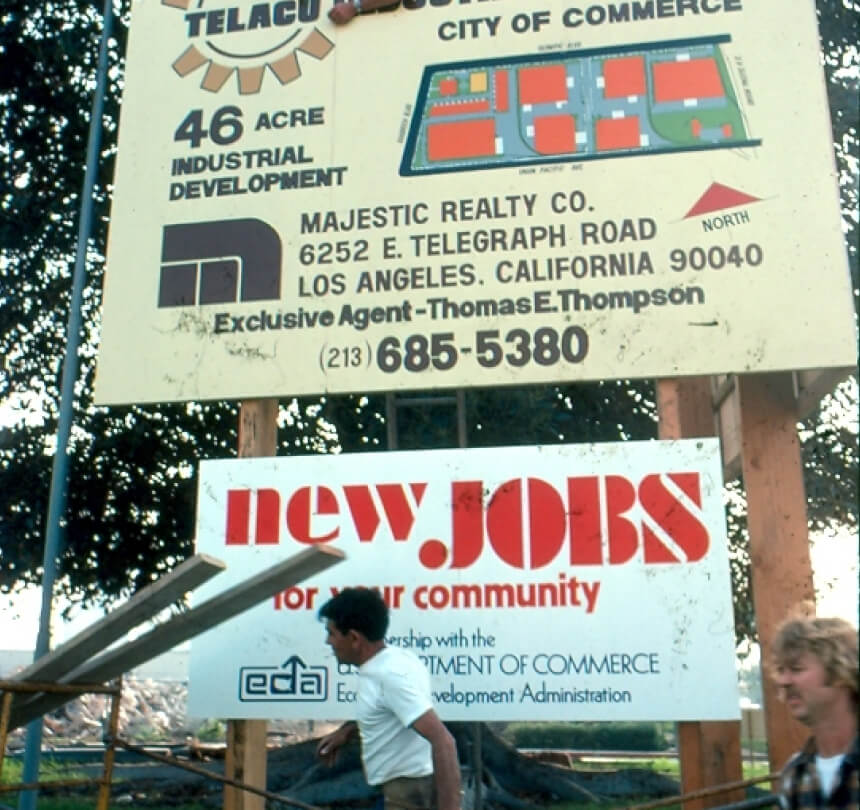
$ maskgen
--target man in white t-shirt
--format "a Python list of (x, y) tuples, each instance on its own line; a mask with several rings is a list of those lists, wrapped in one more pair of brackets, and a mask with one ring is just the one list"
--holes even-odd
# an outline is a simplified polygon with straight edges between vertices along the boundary
[(326, 621), (327, 641), (340, 663), (358, 666), (358, 677), (356, 722), (349, 722), (320, 740), (316, 753), (329, 764), (333, 763), (337, 751), (359, 731), (362, 760), (368, 784), (382, 788), (387, 810), (398, 808), (460, 810), (460, 773), (455, 741), (432, 707), (429, 673), (416, 656), (402, 649), (385, 645), (384, 637), (388, 624), (388, 608), (377, 591), (363, 588), (345, 588), (322, 606), (318, 615)]
[(812, 734), (803, 749), (790, 759), (783, 770), (780, 798), (783, 810), (796, 810), (834, 808), (858, 810), (858, 697), (860, 674), (858, 670), (858, 632), (847, 621), (834, 618), (792, 618), (781, 624), (772, 647), (772, 671), (781, 698), (795, 718), (810, 728)]

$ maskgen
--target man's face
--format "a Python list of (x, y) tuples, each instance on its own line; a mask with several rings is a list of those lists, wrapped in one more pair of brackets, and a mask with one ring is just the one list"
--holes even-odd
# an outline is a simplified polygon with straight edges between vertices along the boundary
[(826, 671), (820, 660), (812, 652), (805, 652), (780, 664), (777, 670), (776, 683), (779, 688), (779, 694), (794, 718), (808, 726), (813, 726), (835, 706), (842, 688), (829, 685)]
[(356, 653), (356, 635), (354, 631), (349, 631), (345, 634), (340, 632), (331, 620), (326, 620), (326, 642), (331, 648), (338, 662), (342, 664), (352, 664), (356, 663), (355, 657)]

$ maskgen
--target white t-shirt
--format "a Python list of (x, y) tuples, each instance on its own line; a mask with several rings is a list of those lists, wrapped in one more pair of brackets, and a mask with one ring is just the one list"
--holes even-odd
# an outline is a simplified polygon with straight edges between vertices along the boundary
[(416, 656), (397, 647), (385, 647), (359, 668), (356, 717), (362, 744), (362, 756), (367, 782), (371, 785), (378, 785), (398, 777), (415, 777), (433, 774), (431, 746), (429, 742), (408, 726), (432, 708), (429, 673)]
[(824, 798), (829, 797), (835, 786), (838, 772), (845, 757), (845, 754), (838, 754), (831, 757), (823, 757), (816, 754), (815, 761), (819, 784)]

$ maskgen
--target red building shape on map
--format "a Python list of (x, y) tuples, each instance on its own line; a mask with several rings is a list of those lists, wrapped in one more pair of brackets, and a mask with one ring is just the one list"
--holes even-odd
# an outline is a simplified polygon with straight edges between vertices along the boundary
[(439, 93), (443, 96), (447, 96), (456, 95), (458, 92), (458, 82), (456, 78), (448, 78), (439, 80)]
[(489, 100), (483, 99), (484, 100), (467, 101), (443, 104), (435, 104), (430, 109), (430, 116), (433, 117), (459, 115), (478, 112), (487, 112), (491, 109)]
[(432, 124), (427, 127), (428, 148), (428, 160), (439, 161), (492, 156), (495, 155), (495, 119), (483, 119)]
[(717, 64), (714, 58), (701, 58), (684, 61), (669, 61), (654, 63), (653, 69), (654, 98), (657, 103), (675, 102), (687, 99), (724, 98), (725, 93)]
[(646, 81), (644, 57), (640, 56), (606, 59), (603, 64), (604, 94), (605, 98), (620, 98), (646, 95)]
[(576, 141), (575, 120), (572, 115), (563, 114), (559, 115), (536, 117), (534, 121), (534, 141), (536, 152), (543, 154), (552, 154), (571, 153), (576, 151)]
[(507, 112), (509, 108), (509, 75), (507, 70), (495, 70), (493, 76), (493, 84), (495, 100), (495, 108), (497, 112)]
[(596, 147), (598, 151), (631, 148), (637, 148), (641, 146), (639, 116), (628, 116), (621, 118), (602, 118), (596, 122), (595, 133)]
[(564, 64), (524, 68), (518, 71), (518, 78), (519, 100), (520, 105), (562, 102), (568, 100), (567, 76)]

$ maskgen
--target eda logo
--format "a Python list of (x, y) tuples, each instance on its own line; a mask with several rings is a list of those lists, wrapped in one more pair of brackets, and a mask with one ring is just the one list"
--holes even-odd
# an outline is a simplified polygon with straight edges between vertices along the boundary
[(158, 308), (280, 299), (282, 247), (279, 236), (272, 227), (258, 219), (239, 219), (164, 226), (158, 301)]
[(274, 3), (251, 0), (234, 0), (230, 7), (220, 0), (162, 0), (162, 4), (184, 12), (182, 23), (187, 46), (172, 64), (173, 70), (183, 78), (202, 69), (200, 88), (217, 93), (235, 75), (240, 95), (259, 93), (267, 67), (282, 85), (298, 79), (302, 74), (298, 54), (304, 54), (320, 61), (332, 51), (335, 45), (314, 26), (321, 13), (321, 0), (283, 0)]
[(241, 667), (239, 674), (239, 700), (243, 702), (322, 702), (328, 698), (328, 669), (324, 666), (308, 666), (298, 655), (293, 655), (280, 666), (259, 666)]

